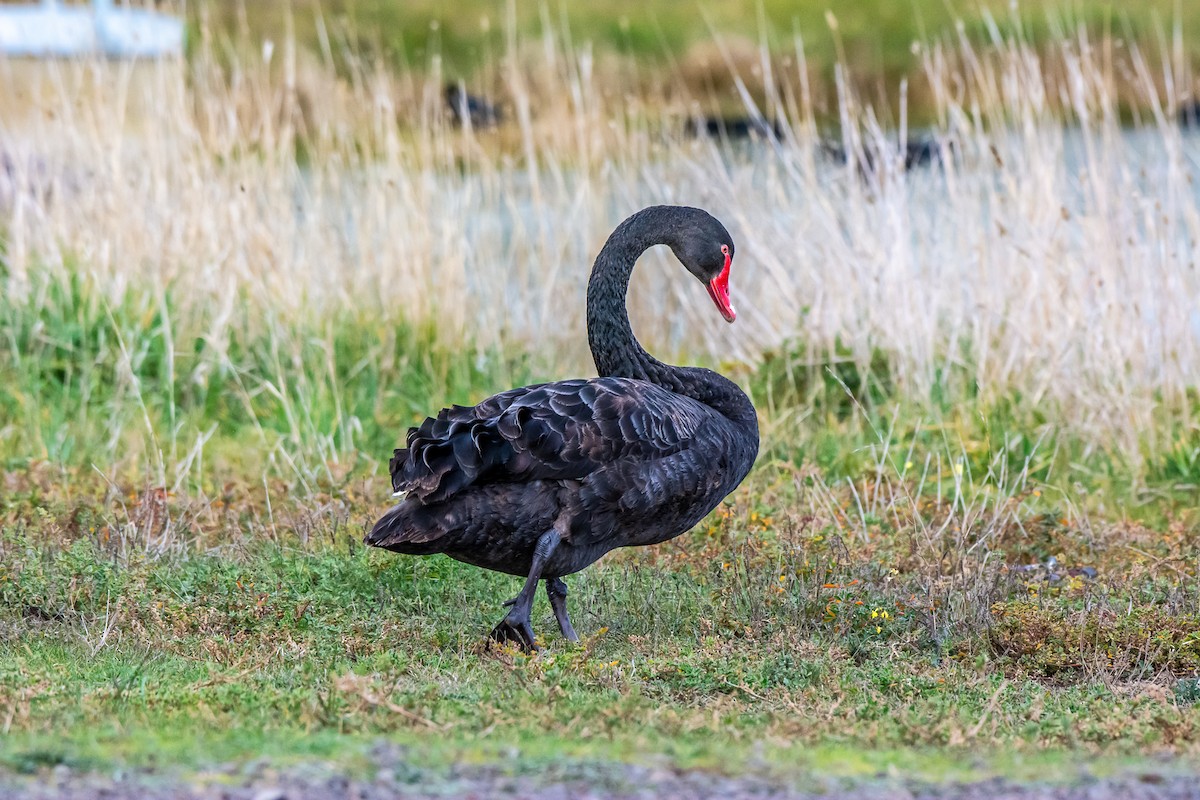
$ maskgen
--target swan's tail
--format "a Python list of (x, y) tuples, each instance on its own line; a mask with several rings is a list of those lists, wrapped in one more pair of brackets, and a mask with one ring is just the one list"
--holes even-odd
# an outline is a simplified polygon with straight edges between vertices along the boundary
[(440, 532), (414, 524), (413, 512), (422, 507), (410, 501), (402, 501), (383, 515), (364, 538), (366, 544), (402, 553), (417, 555), (425, 555), (441, 552), (442, 548), (437, 540)]

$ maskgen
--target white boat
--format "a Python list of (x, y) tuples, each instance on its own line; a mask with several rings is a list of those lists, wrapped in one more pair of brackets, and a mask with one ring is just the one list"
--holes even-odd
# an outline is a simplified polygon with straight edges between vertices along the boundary
[(0, 54), (10, 56), (37, 57), (67, 57), (97, 55), (111, 58), (162, 57), (182, 55), (184, 38), (184, 25), (181, 19), (153, 10), (131, 8), (126, 1), (116, 5), (112, 0), (94, 0), (88, 5), (66, 5), (56, 0), (44, 0), (36, 4), (0, 5)]

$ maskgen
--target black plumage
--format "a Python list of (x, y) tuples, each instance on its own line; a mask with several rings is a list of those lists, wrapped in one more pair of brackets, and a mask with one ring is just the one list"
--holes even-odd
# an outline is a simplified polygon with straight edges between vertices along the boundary
[(839, 163), (856, 165), (860, 175), (867, 176), (876, 172), (881, 163), (900, 167), (905, 171), (936, 165), (943, 165), (946, 159), (954, 157), (956, 146), (952, 140), (940, 141), (931, 135), (916, 135), (906, 140), (903, 148), (893, 149), (889, 146), (875, 143), (866, 143), (858, 152), (850, 152), (840, 143), (829, 141), (820, 142), (820, 150), (831, 159)]
[(494, 127), (502, 122), (504, 117), (500, 109), (493, 103), (482, 97), (466, 92), (464, 88), (456, 83), (449, 83), (444, 90), (444, 99), (455, 124), (461, 127), (469, 126), (475, 129)]
[(444, 553), (460, 561), (528, 578), (507, 617), (493, 630), (493, 639), (535, 646), (529, 616), (537, 581), (543, 580), (564, 636), (577, 639), (565, 609), (566, 588), (560, 577), (581, 570), (615, 547), (657, 544), (689, 530), (739, 484), (751, 468), (758, 449), (757, 417), (748, 397), (732, 382), (710, 370), (666, 365), (647, 354), (633, 336), (623, 302), (634, 262), (647, 247), (667, 243), (688, 269), (705, 284), (725, 317), (733, 321), (727, 286), (733, 241), (719, 221), (697, 208), (657, 206), (636, 213), (614, 231), (594, 264), (588, 292), (588, 336), (600, 378), (561, 381), (513, 389), (493, 396), (472, 407), (452, 406), (408, 432), (406, 447), (396, 450), (390, 464), (393, 488), (405, 498), (379, 520), (365, 540), (370, 544), (412, 555)]
[(1178, 111), (1178, 120), (1181, 127), (1191, 130), (1200, 130), (1200, 99), (1182, 104)]
[(765, 141), (783, 140), (785, 132), (784, 127), (778, 120), (769, 120), (760, 116), (736, 116), (732, 117), (710, 116), (695, 116), (689, 118), (685, 123), (684, 133), (690, 137), (705, 137), (730, 140), (753, 139)]

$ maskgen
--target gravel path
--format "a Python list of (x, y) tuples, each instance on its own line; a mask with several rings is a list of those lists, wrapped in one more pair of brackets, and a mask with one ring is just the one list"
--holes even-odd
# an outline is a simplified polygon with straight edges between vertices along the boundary
[(1155, 769), (1116, 778), (1098, 779), (1084, 778), (1072, 786), (1021, 784), (1000, 780), (937, 786), (909, 784), (895, 781), (844, 785), (825, 779), (806, 785), (747, 776), (730, 777), (704, 772), (608, 763), (576, 763), (536, 773), (529, 769), (515, 773), (495, 767), (461, 767), (436, 773), (416, 767), (395, 748), (374, 751), (372, 779), (348, 778), (335, 768), (321, 765), (299, 765), (278, 769), (259, 763), (225, 767), (181, 777), (147, 771), (114, 774), (76, 773), (63, 765), (29, 777), (0, 772), (0, 798), (26, 798), (30, 800), (329, 800), (437, 799), (534, 798), (538, 800), (616, 800), (752, 798), (763, 800), (1075, 800), (1200, 800), (1200, 782), (1196, 775)]

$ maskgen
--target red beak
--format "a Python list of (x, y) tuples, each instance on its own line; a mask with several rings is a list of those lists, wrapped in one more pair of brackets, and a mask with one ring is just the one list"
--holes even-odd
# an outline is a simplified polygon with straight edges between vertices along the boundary
[(728, 281), (731, 263), (731, 256), (726, 253), (724, 267), (721, 273), (706, 285), (709, 293), (725, 320), (730, 323), (734, 322), (736, 318), (736, 313), (732, 306), (730, 301)]

